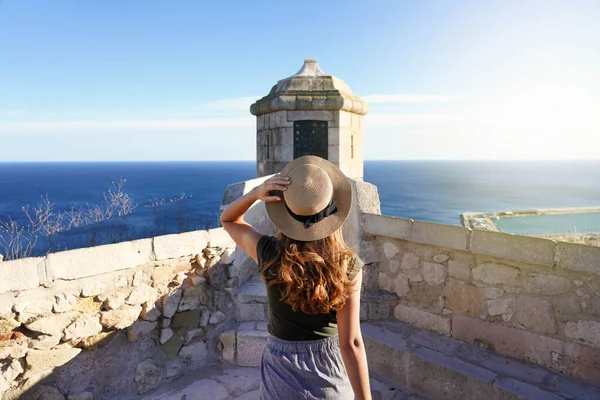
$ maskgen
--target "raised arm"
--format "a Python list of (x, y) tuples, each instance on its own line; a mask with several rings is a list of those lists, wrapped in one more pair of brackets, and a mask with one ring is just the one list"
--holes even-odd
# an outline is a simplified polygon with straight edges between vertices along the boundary
[(354, 283), (355, 291), (346, 302), (344, 306), (337, 312), (337, 318), (340, 346), (343, 360), (355, 395), (357, 400), (371, 400), (371, 394), (366, 353), (360, 327), (360, 290), (362, 282), (362, 274), (360, 271), (356, 276)]
[(256, 249), (259, 240), (262, 235), (249, 224), (244, 221), (243, 218), (248, 209), (258, 200), (269, 202), (282, 200), (278, 197), (269, 195), (269, 191), (284, 191), (289, 183), (289, 178), (278, 175), (275, 175), (233, 202), (221, 213), (221, 222), (224, 228), (236, 244), (238, 246), (253, 259), (257, 261)]

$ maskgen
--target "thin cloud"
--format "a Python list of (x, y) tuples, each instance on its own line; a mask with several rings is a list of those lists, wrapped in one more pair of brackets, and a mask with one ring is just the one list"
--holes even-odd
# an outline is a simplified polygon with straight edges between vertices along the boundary
[(240, 97), (225, 99), (220, 99), (205, 103), (200, 105), (200, 108), (222, 110), (226, 111), (231, 110), (249, 109), (251, 104), (263, 96), (244, 96)]
[(362, 97), (366, 102), (371, 104), (382, 103), (394, 104), (397, 103), (429, 103), (450, 102), (459, 100), (460, 98), (455, 96), (423, 94), (375, 94), (371, 95), (367, 95)]
[(173, 129), (182, 130), (206, 128), (252, 128), (254, 120), (251, 116), (247, 118), (230, 118), (182, 120), (89, 120), (67, 121), (56, 121), (16, 122), (0, 123), (0, 132), (55, 132), (89, 130), (136, 130)]

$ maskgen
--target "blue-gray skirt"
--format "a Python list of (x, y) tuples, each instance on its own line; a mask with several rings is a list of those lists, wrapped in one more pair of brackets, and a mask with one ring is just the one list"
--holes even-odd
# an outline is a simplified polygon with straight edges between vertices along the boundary
[(341, 355), (338, 336), (309, 341), (286, 341), (270, 336), (267, 340), (267, 345), (263, 354), (260, 368), (261, 376), (260, 399), (265, 400), (324, 399), (351, 400), (355, 398)]

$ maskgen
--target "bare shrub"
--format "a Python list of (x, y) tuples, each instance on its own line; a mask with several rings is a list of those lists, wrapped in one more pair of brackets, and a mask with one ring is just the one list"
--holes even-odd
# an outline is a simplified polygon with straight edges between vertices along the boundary
[(9, 217), (8, 221), (0, 221), (0, 248), (7, 261), (30, 256), (37, 242), (38, 236), (33, 232), (33, 228), (31, 225), (23, 226)]
[[(112, 187), (103, 193), (104, 205), (87, 205), (83, 208), (73, 204), (70, 210), (62, 211), (56, 211), (47, 194), (41, 196), (41, 202), (34, 206), (21, 207), (27, 218), (27, 224), (21, 224), (9, 217), (7, 221), (0, 221), (0, 248), (7, 260), (27, 257), (31, 256), (38, 242), (39, 237), (46, 237), (49, 245), (47, 250), (53, 250), (55, 246), (55, 237), (59, 232), (92, 224), (96, 226), (92, 229), (89, 246), (95, 245), (102, 222), (116, 216), (124, 218), (133, 212), (137, 206), (132, 196), (124, 192), (126, 180), (122, 178), (117, 182), (112, 182)], [(116, 241), (121, 237), (128, 237), (120, 233), (111, 233), (109, 240)]]

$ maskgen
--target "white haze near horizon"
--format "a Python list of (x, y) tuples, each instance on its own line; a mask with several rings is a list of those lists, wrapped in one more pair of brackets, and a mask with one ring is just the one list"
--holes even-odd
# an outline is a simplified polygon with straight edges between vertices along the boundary
[[(365, 116), (365, 160), (555, 160), (600, 159), (600, 96), (566, 85), (546, 85), (526, 88), (501, 98), (486, 101), (460, 96), (441, 94), (377, 94), (362, 96), (371, 105), (371, 112)], [(0, 153), (0, 161), (166, 161), (189, 160), (255, 160), (255, 118), (248, 113), (249, 104), (261, 96), (244, 96), (239, 98), (221, 99), (185, 109), (161, 110), (135, 115), (108, 115), (99, 113), (77, 114), (67, 119), (61, 116), (20, 113), (13, 109), (0, 112), (0, 140), (14, 150)]]

